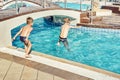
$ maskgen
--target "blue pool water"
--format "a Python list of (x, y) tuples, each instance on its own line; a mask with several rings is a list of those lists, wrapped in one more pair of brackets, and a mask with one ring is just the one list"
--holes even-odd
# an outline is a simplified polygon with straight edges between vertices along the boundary
[[(43, 18), (35, 19), (33, 27), (34, 29), (31, 34), (29, 38), (31, 40), (32, 44), (32, 50), (44, 53), (45, 54), (46, 54), (58, 57), (73, 61), (85, 64), (99, 68), (114, 72), (120, 74), (120, 31), (116, 31), (103, 29), (98, 29), (83, 27), (82, 28), (70, 29), (68, 37), (69, 45), (71, 50), (69, 53), (64, 47), (62, 43), (61, 46), (57, 46), (56, 44), (58, 40), (60, 32), (60, 26), (52, 26), (48, 25), (44, 22)], [(22, 41), (21, 43), (18, 36), (17, 39), (13, 42), (13, 46), (21, 47), (22, 48), (24, 47)], [(12, 30), (12, 36), (14, 36), (21, 26), (23, 26), (26, 24), (23, 24), (18, 27)]]
[[(18, 3), (17, 5), (18, 7), (22, 7), (23, 4), (25, 7), (31, 7), (33, 5), (26, 3), (28, 4), (24, 3)], [(16, 4), (13, 4), (9, 6), (5, 9), (9, 9), (16, 8)]]
[[(67, 8), (76, 9), (76, 10), (80, 10), (80, 4), (74, 3), (67, 3)], [(90, 9), (91, 6), (87, 4), (82, 4), (81, 7), (83, 11), (88, 10), (86, 9)], [(55, 3), (62, 7), (64, 8), (64, 3), (62, 2), (59, 2)]]

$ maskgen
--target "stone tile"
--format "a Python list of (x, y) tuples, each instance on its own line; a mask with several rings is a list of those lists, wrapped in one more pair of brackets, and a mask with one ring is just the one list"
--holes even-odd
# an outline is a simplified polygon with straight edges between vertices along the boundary
[(71, 75), (66, 71), (65, 71), (58, 69), (54, 69), (53, 74), (60, 77), (67, 79), (69, 79), (69, 78)]
[(40, 69), (40, 65), (39, 67), (40, 63), (34, 62), (35, 61), (26, 60), (25, 65), (32, 68), (40, 70), (38, 69)]
[(0, 59), (0, 63), (2, 61), (1, 57)]
[[(27, 71), (26, 71), (26, 67), (25, 70), (23, 72), (21, 80), (27, 80), (27, 78), (30, 78), (30, 77), (28, 77), (29, 75), (28, 74), (30, 73), (30, 75), (32, 75), (32, 71), (34, 71), (35, 74), (35, 76), (33, 76), (32, 78), (34, 77), (34, 79), (33, 80), (35, 79), (35, 76), (37, 76), (37, 70), (39, 70), (45, 72), (46, 74), (51, 74), (59, 77), (63, 79), (66, 79), (66, 80), (79, 80), (82, 79), (82, 80), (88, 80), (88, 79), (91, 80), (92, 80), (86, 77), (80, 76), (81, 75), (74, 74), (67, 71), (61, 70), (53, 67), (54, 67), (48, 66), (44, 64), (38, 63), (38, 62), (31, 61), (25, 58), (22, 58), (22, 57), (12, 56), (11, 58), (14, 58), (12, 59), (13, 60), (13, 62), (16, 62), (16, 63), (22, 64), (22, 65), (28, 66)], [(27, 77), (26, 76), (23, 76), (24, 74), (27, 75)], [(30, 72), (28, 68), (30, 68)], [(33, 68), (34, 68), (33, 70), (31, 70)], [(34, 69), (36, 69), (36, 71)], [(6, 57), (5, 57), (6, 58)], [(31, 67), (31, 68), (30, 68)], [(30, 79), (31, 80), (31, 79)]]
[[(51, 74), (55, 75), (68, 80), (73, 80), (74, 78), (74, 80), (82, 78), (83, 79), (83, 76), (78, 75), (74, 74), (71, 73), (66, 71), (62, 70), (49, 66), (47, 66), (47, 65), (36, 62), (28, 60), (24, 58), (22, 58), (14, 57), (15, 62), (17, 62), (21, 64), (23, 64), (27, 66), (41, 71)], [(85, 79), (87, 80), (89, 78), (85, 77), (84, 78)], [(71, 76), (73, 77), (70, 77)]]
[(51, 73), (52, 75), (54, 68), (43, 64), (42, 65), (41, 63), (40, 68), (39, 70), (49, 73)]
[(0, 62), (0, 80), (3, 80), (4, 79), (6, 75), (8, 70), (9, 70), (9, 68), (11, 65), (11, 61), (5, 60), (2, 59)]
[(4, 80), (20, 80), (20, 79), (22, 72), (24, 66), (16, 63), (12, 63), (12, 64), (8, 72), (7, 73), (7, 74)]
[(9, 54), (3, 53), (0, 52), (0, 58), (6, 59), (12, 61), (13, 60), (13, 56)]
[(26, 64), (26, 59), (19, 57), (13, 55), (13, 62), (14, 62), (24, 65)]
[(29, 67), (25, 66), (24, 70), (22, 74), (21, 80), (36, 80), (37, 78), (37, 70)]
[(38, 80), (54, 80), (53, 77), (53, 75), (40, 71), (39, 70), (38, 76)]
[(66, 80), (57, 76), (54, 76), (54, 80)]
[(47, 65), (36, 62), (27, 60), (25, 65), (32, 68), (45, 72), (50, 73), (52, 73), (53, 69), (55, 69), (55, 68), (48, 66)]
[(75, 74), (71, 73), (70, 72), (58, 69), (54, 69), (53, 74), (67, 80), (88, 80), (89, 78)]

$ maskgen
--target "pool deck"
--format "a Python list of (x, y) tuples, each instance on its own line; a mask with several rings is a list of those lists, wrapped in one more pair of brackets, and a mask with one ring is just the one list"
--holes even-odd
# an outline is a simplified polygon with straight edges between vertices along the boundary
[[(103, 70), (93, 67), (88, 66), (83, 64), (70, 61), (64, 59), (58, 58), (48, 55), (42, 54), (44, 53), (34, 52), (33, 50), (32, 54), (32, 58), (24, 58), (24, 54), (23, 49), (19, 49), (18, 47), (18, 49), (11, 47), (10, 48), (4, 47), (2, 48), (1, 46), (0, 51), (0, 59), (5, 59), (13, 63), (16, 63), (20, 65), (24, 65), (24, 66), (32, 68), (38, 71), (41, 71), (48, 74), (59, 77), (59, 78), (63, 78), (59, 80), (120, 80), (120, 75), (115, 73)], [(6, 75), (7, 75), (9, 71), (7, 71), (5, 76), (4, 74), (4, 77), (6, 77)], [(30, 79), (23, 79), (26, 80), (32, 80)], [(3, 72), (5, 71), (2, 68)], [(1, 76), (3, 74), (1, 73), (0, 73)], [(39, 79), (34, 79), (37, 80), (41, 80)], [(11, 71), (10, 71), (11, 73), (13, 72)], [(23, 73), (24, 72), (20, 73), (23, 74)], [(13, 78), (15, 76), (11, 77)], [(17, 79), (20, 80), (22, 79)], [(44, 79), (47, 80), (49, 79)], [(7, 65), (6, 63), (5, 65)], [(13, 79), (11, 79), (13, 80), (15, 79)]]
[(80, 26), (84, 26), (98, 28), (105, 28), (116, 29), (120, 29), (120, 14), (114, 14), (114, 12), (112, 16), (106, 16), (102, 17), (102, 21), (93, 21), (91, 25), (91, 23), (79, 23), (76, 25)]
[[(22, 57), (8, 54), (1, 52), (0, 53), (0, 80), (94, 80), (83, 76), (81, 76), (76, 74), (63, 70), (53, 67), (43, 64), (42, 63), (38, 64), (37, 62), (31, 61), (31, 59), (27, 58), (27, 59), (23, 57), (23, 55), (22, 53)], [(21, 55), (20, 53), (19, 55)]]
[(0, 80), (66, 80), (62, 78), (48, 73), (41, 71), (38, 70), (24, 65), (20, 64), (17, 63), (12, 61), (0, 58)]

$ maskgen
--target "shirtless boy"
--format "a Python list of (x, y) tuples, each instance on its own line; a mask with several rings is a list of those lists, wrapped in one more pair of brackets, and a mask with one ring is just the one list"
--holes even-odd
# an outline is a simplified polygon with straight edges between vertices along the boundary
[(30, 41), (29, 39), (28, 41), (28, 38), (30, 34), (33, 29), (32, 27), (33, 23), (33, 18), (29, 17), (28, 17), (26, 20), (27, 25), (21, 28), (19, 32), (13, 37), (13, 40), (15, 40), (15, 38), (19, 35), (20, 35), (20, 39), (22, 43), (23, 42), (25, 46), (25, 54), (26, 52), (25, 57), (26, 58), (30, 58), (31, 57), (30, 54), (31, 49), (32, 45)]
[(58, 41), (57, 45), (61, 45), (60, 44), (61, 41), (69, 52), (70, 50), (68, 44), (67, 38), (70, 27), (71, 29), (70, 23), (70, 19), (69, 18), (65, 18), (64, 21), (64, 23), (61, 28), (61, 32), (59, 37), (59, 41)]

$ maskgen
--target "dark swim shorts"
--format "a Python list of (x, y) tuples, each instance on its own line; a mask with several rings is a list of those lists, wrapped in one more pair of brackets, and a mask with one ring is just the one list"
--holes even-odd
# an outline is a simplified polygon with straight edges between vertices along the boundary
[(20, 36), (20, 40), (25, 43), (26, 37)]
[(67, 42), (67, 38), (63, 38), (59, 37), (59, 42), (63, 41), (61, 42)]

